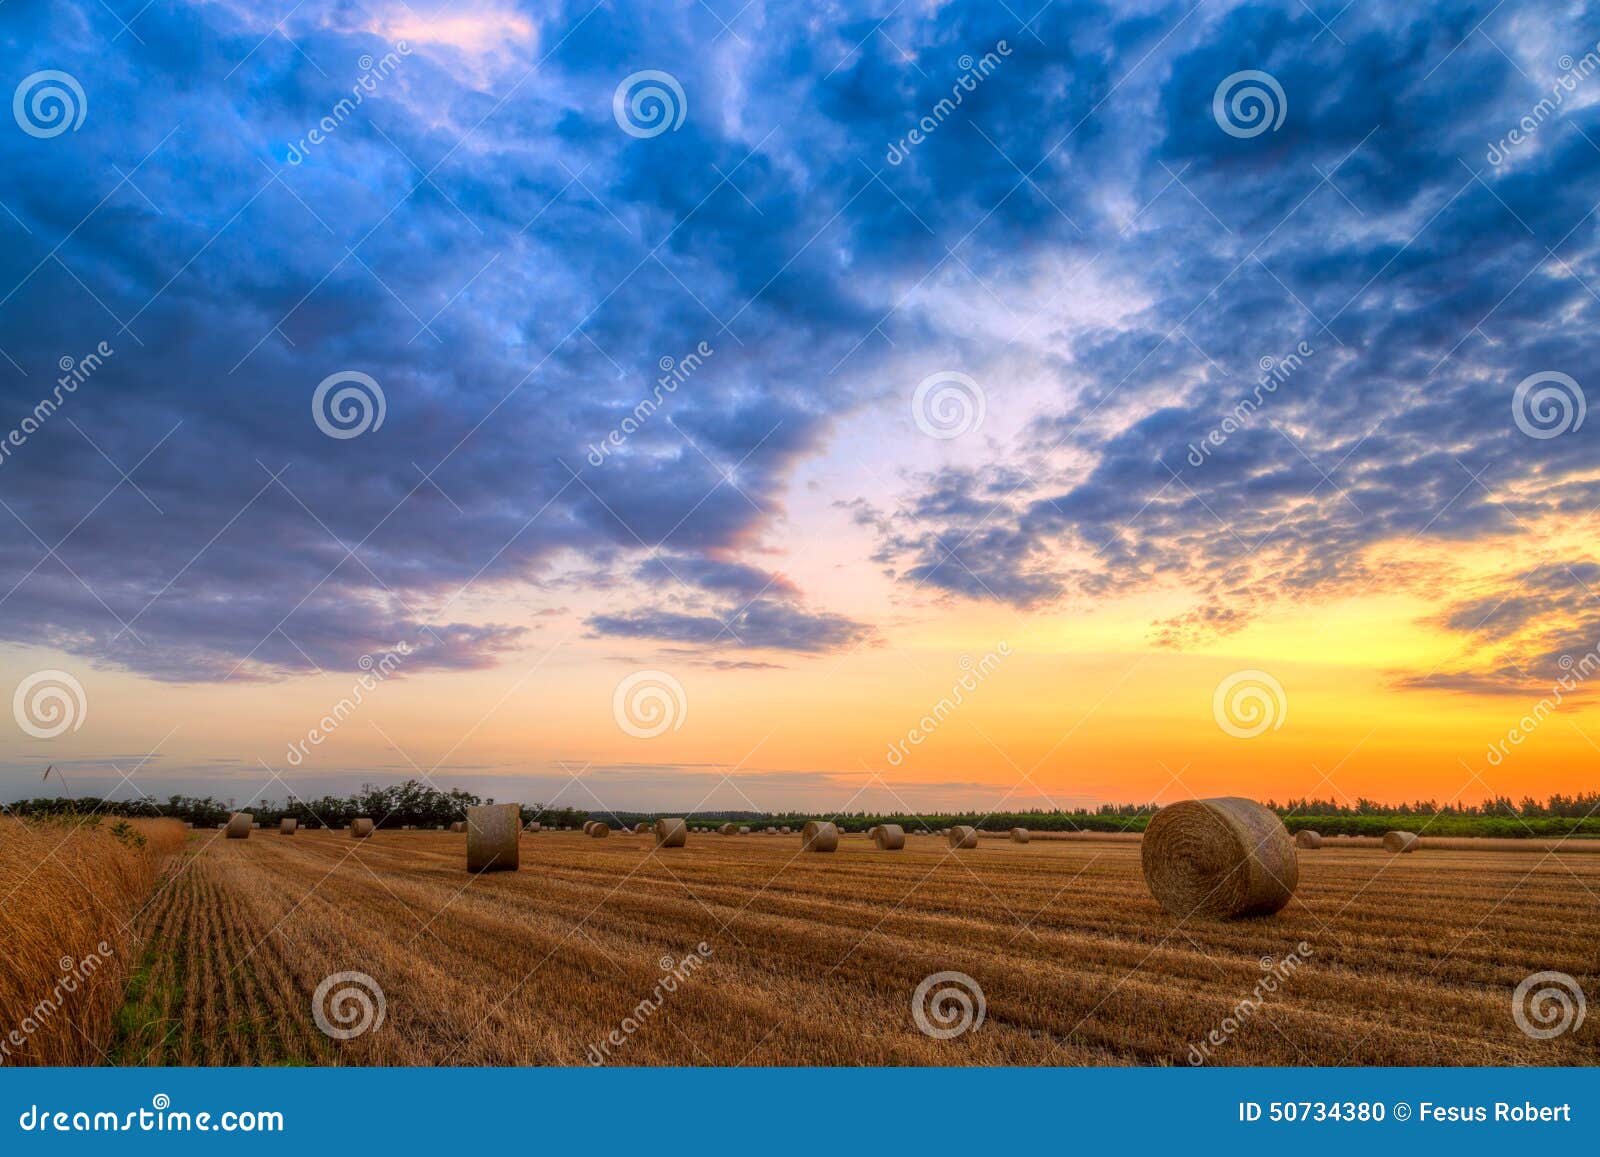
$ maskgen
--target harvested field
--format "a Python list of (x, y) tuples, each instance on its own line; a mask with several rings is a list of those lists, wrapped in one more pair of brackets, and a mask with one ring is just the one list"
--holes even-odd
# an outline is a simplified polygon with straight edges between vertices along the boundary
[[(1557, 969), (1600, 992), (1594, 917), (1600, 912), (1600, 861), (1586, 855), (1545, 857), (1437, 850), (1402, 857), (1329, 843), (1302, 862), (1300, 886), (1289, 906), (1268, 920), (1179, 922), (1163, 913), (1143, 885), (1137, 842), (1040, 840), (1025, 846), (996, 840), (956, 855), (940, 840), (911, 841), (890, 857), (865, 840), (844, 840), (833, 856), (806, 855), (786, 841), (708, 839), (659, 854), (651, 843), (554, 834), (522, 839), (522, 871), (464, 878), (460, 838), (420, 831), (366, 841), (305, 830), (294, 840), (226, 841), (195, 832), (190, 857), (143, 919), (147, 950), (114, 1056), (124, 1064), (582, 1065), (628, 1020), (637, 1026), (603, 1056), (606, 1063), (720, 1065), (1178, 1064), (1257, 988), (1266, 958), (1302, 957), (1298, 968), (1210, 1058), (1212, 1064), (1594, 1064), (1600, 1061), (1600, 1017), (1550, 1041), (1528, 1038), (1511, 1019), (1511, 991), (1530, 973)], [(988, 1003), (984, 1026), (951, 1041), (931, 1039), (915, 1027), (910, 996), (930, 973), (955, 970), (974, 978)], [(311, 995), (328, 975), (365, 972), (382, 988), (387, 1013), (380, 1028), (343, 1042), (328, 1038), (310, 1018)], [(658, 1008), (641, 1015), (671, 963), (695, 956), (702, 942), (709, 952)]]

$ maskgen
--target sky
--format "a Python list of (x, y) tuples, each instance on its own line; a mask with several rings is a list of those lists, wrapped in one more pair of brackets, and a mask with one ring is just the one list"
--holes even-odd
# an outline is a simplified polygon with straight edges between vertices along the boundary
[(1463, 801), (1594, 790), (1600, 719), (1588, 681), (1600, 671), (1599, 420), (1584, 421), (1600, 295), (1600, 10), (1580, 3), (1252, 3), (844, 4), (412, 2), (112, 4), (7, 0), (0, 23), (12, 117), (0, 121), (0, 684), (0, 799), (40, 794), (309, 796), (412, 776), (501, 798), (587, 808), (813, 810), (1076, 807), (1208, 796)]

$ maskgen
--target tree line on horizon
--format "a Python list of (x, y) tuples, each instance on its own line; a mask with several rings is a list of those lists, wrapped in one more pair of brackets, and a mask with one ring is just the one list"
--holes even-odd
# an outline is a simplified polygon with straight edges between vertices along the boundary
[[(221, 826), (236, 810), (246, 810), (266, 826), (290, 817), (306, 828), (343, 827), (356, 817), (369, 817), (382, 828), (435, 827), (465, 819), (467, 807), (496, 802), (460, 789), (443, 790), (412, 778), (391, 786), (366, 785), (349, 795), (236, 804), (235, 800), (172, 794), (163, 803), (150, 798), (116, 801), (90, 797), (39, 798), (16, 801), (5, 810), (23, 818), (80, 815), (171, 817), (202, 827)], [(1310, 826), (1329, 833), (1363, 834), (1391, 819), (1426, 817), (1435, 834), (1553, 835), (1600, 830), (1600, 792), (1553, 794), (1542, 802), (1528, 796), (1517, 802), (1502, 796), (1471, 804), (1422, 800), (1390, 805), (1359, 797), (1352, 803), (1313, 798), (1263, 802), (1295, 830)], [(878, 820), (945, 828), (961, 822), (994, 831), (1021, 825), (1043, 831), (1141, 831), (1161, 804), (1105, 804), (1097, 807), (1000, 813), (961, 812), (883, 813), (860, 811), (831, 816), (847, 830), (862, 830)], [(549, 807), (535, 803), (521, 805), (522, 820), (550, 827), (576, 827), (591, 819), (626, 827), (671, 813)], [(703, 823), (799, 824), (819, 813), (716, 810), (690, 813), (691, 818)]]

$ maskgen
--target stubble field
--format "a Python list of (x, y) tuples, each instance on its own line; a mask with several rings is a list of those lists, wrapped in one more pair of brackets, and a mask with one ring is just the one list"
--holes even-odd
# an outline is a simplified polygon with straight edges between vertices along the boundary
[[(801, 854), (799, 836), (692, 836), (687, 848), (657, 850), (647, 837), (542, 833), (521, 838), (521, 872), (468, 876), (462, 835), (387, 831), (361, 842), (337, 832), (257, 833), (242, 842), (199, 831), (140, 920), (143, 949), (107, 1058), (122, 1064), (586, 1065), (739, 1065), (1190, 1064), (1204, 1042), (1211, 1065), (1595, 1064), (1600, 1061), (1600, 1017), (1546, 1041), (1526, 1035), (1512, 1017), (1512, 990), (1530, 974), (1557, 970), (1600, 992), (1600, 857), (1440, 850), (1396, 857), (1365, 846), (1301, 852), (1301, 887), (1286, 910), (1267, 920), (1180, 923), (1159, 910), (1142, 883), (1137, 840), (982, 841), (980, 848), (952, 854), (942, 839), (913, 835), (902, 852), (882, 852), (854, 834), (833, 855)], [(927, 976), (963, 972), (982, 990), (983, 1023), (948, 1040), (919, 1029), (912, 996)], [(335, 973), (363, 973), (381, 993), (382, 1023), (351, 1001), (341, 1009), (360, 1035), (334, 1040), (313, 1019), (313, 992)]]

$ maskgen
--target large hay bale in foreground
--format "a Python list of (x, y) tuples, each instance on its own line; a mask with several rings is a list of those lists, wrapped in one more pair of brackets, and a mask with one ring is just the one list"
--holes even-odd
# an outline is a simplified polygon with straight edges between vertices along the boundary
[(1275, 913), (1289, 901), (1299, 881), (1298, 858), (1292, 841), (1278, 816), (1255, 801), (1234, 797), (1179, 802), (1161, 809), (1150, 821), (1142, 840), (1141, 859), (1146, 882), (1153, 896), (1167, 912), (1180, 918), (1228, 918)]
[(722, 824), (718, 830), (722, 835), (729, 836), (738, 834), (739, 828), (734, 824), (730, 822)]
[(461, 821), (454, 821), (449, 826), (450, 833), (462, 833), (466, 831), (466, 824)]
[(902, 850), (905, 845), (905, 834), (902, 826), (891, 824), (875, 826), (870, 834), (876, 846), (882, 850)]
[(838, 830), (833, 823), (826, 821), (809, 821), (802, 829), (802, 850), (813, 852), (832, 852), (837, 849), (839, 837)]
[(226, 826), (225, 839), (247, 839), (253, 829), (253, 816), (249, 813), (234, 813), (230, 818)]
[(1294, 841), (1297, 848), (1317, 849), (1322, 847), (1322, 836), (1318, 832), (1308, 829), (1303, 829), (1295, 834)]
[(654, 826), (656, 847), (684, 847), (687, 841), (688, 829), (686, 822), (680, 818), (663, 818), (658, 820)]
[(349, 830), (352, 838), (368, 838), (373, 834), (375, 827), (373, 819), (360, 817), (352, 820)]
[(292, 835), (296, 833), (298, 825), (298, 820), (291, 818), (281, 818), (279, 830), (281, 835)]
[(1417, 850), (1420, 838), (1414, 833), (1406, 831), (1392, 831), (1385, 834), (1382, 839), (1383, 848), (1392, 853), (1411, 853)]
[(592, 838), (607, 838), (611, 833), (611, 829), (608, 824), (600, 822), (594, 822), (589, 825), (587, 834)]
[(467, 807), (467, 871), (474, 873), (518, 869), (520, 860), (521, 807), (516, 803), (503, 803)]
[(1009, 837), (1012, 842), (1024, 844), (1028, 843), (1030, 839), (1030, 835), (1027, 829), (1022, 827), (1015, 827), (1010, 830)]
[(967, 825), (959, 825), (948, 829), (948, 838), (949, 846), (953, 849), (969, 849), (978, 847), (978, 837), (976, 829)]

